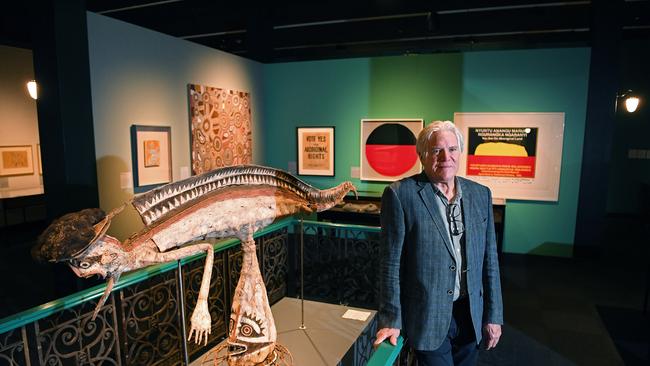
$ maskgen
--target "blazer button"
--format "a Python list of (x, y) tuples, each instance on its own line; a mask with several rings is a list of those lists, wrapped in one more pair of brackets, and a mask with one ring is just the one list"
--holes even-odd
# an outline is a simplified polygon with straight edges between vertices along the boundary
[(447, 294), (451, 296), (452, 294), (453, 296), (453, 290), (449, 290), (448, 289)]
[(453, 265), (452, 265), (448, 268), (452, 271), (455, 271), (456, 269), (457, 268)]

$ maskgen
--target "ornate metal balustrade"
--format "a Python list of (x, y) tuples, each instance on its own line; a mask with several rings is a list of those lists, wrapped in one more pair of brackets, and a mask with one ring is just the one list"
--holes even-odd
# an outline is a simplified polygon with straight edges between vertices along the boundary
[[(304, 250), (304, 291), (306, 299), (325, 302), (373, 309), (377, 309), (378, 305), (379, 227), (337, 224), (308, 221), (303, 224)], [(295, 264), (299, 261), (299, 250), (292, 250)], [(296, 267), (295, 274), (292, 278), (299, 282), (299, 268)]]
[[(63, 365), (183, 365), (183, 346), (187, 345), (190, 358), (196, 358), (226, 338), (232, 295), (237, 283), (242, 257), (238, 240), (216, 242), (209, 303), (212, 320), (212, 333), (208, 345), (201, 346), (185, 342), (179, 310), (179, 296), (184, 298), (187, 328), (200, 285), (203, 263), (203, 254), (181, 260), (179, 265), (175, 262), (150, 267), (124, 275), (94, 321), (90, 319), (96, 303), (105, 288), (101, 285), (0, 320), (0, 366)], [(377, 277), (379, 229), (365, 226), (343, 225), (306, 221), (302, 226), (304, 237), (305, 297), (312, 300), (376, 309), (377, 297)], [(288, 219), (268, 227), (256, 237), (260, 265), (267, 288), (269, 300), (272, 304), (288, 295), (295, 295), (299, 285), (299, 256), (300, 222), (293, 219)], [(366, 365), (372, 352), (371, 340), (375, 332), (375, 323), (369, 326), (342, 361), (341, 365)], [(183, 294), (179, 295), (179, 282), (182, 281)]]

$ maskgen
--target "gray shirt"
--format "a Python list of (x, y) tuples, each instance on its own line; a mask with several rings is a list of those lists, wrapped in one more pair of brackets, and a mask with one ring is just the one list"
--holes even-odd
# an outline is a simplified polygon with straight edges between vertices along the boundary
[(434, 191), (439, 199), (435, 200), (436, 207), (444, 222), (448, 224), (447, 226), (450, 240), (454, 248), (454, 259), (456, 263), (456, 278), (453, 297), (454, 302), (460, 297), (464, 297), (467, 293), (466, 274), (466, 264), (464, 260), (465, 254), (465, 232), (464, 217), (462, 209), (462, 191), (457, 179), (455, 177), (455, 185), (456, 193), (450, 202), (444, 194), (433, 184)]

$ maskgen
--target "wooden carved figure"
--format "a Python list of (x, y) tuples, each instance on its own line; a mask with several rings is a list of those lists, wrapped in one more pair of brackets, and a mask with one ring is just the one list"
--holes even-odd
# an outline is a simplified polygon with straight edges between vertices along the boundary
[(131, 202), (146, 226), (123, 242), (106, 234), (112, 218), (121, 212), (128, 203), (106, 214), (100, 209), (88, 209), (65, 215), (55, 221), (43, 232), (32, 252), (36, 259), (67, 263), (78, 277), (89, 277), (96, 274), (108, 279), (106, 289), (95, 309), (93, 319), (99, 311), (122, 273), (157, 263), (172, 261), (201, 252), (207, 253), (197, 304), (190, 319), (191, 326), (188, 338), (198, 343), (206, 343), (211, 330), (211, 320), (207, 303), (213, 260), (213, 246), (207, 243), (184, 245), (197, 242), (207, 237), (225, 238), (236, 237), (242, 241), (243, 260), (241, 273), (233, 299), (228, 340), (227, 361), (230, 366), (267, 365), (275, 363), (277, 334), (257, 258), (253, 233), (278, 219), (301, 212), (308, 213), (326, 210), (339, 203), (350, 190), (356, 191), (352, 183), (346, 182), (326, 190), (318, 190), (284, 171), (262, 166), (244, 165), (223, 168), (165, 185), (133, 198)]

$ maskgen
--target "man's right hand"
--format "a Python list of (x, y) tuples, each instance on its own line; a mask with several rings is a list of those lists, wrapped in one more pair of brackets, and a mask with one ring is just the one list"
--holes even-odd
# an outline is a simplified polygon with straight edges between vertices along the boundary
[(400, 334), (400, 329), (392, 328), (380, 328), (377, 333), (375, 342), (373, 343), (373, 347), (378, 347), (384, 340), (389, 339), (390, 344), (396, 347), (397, 343), (397, 339)]

